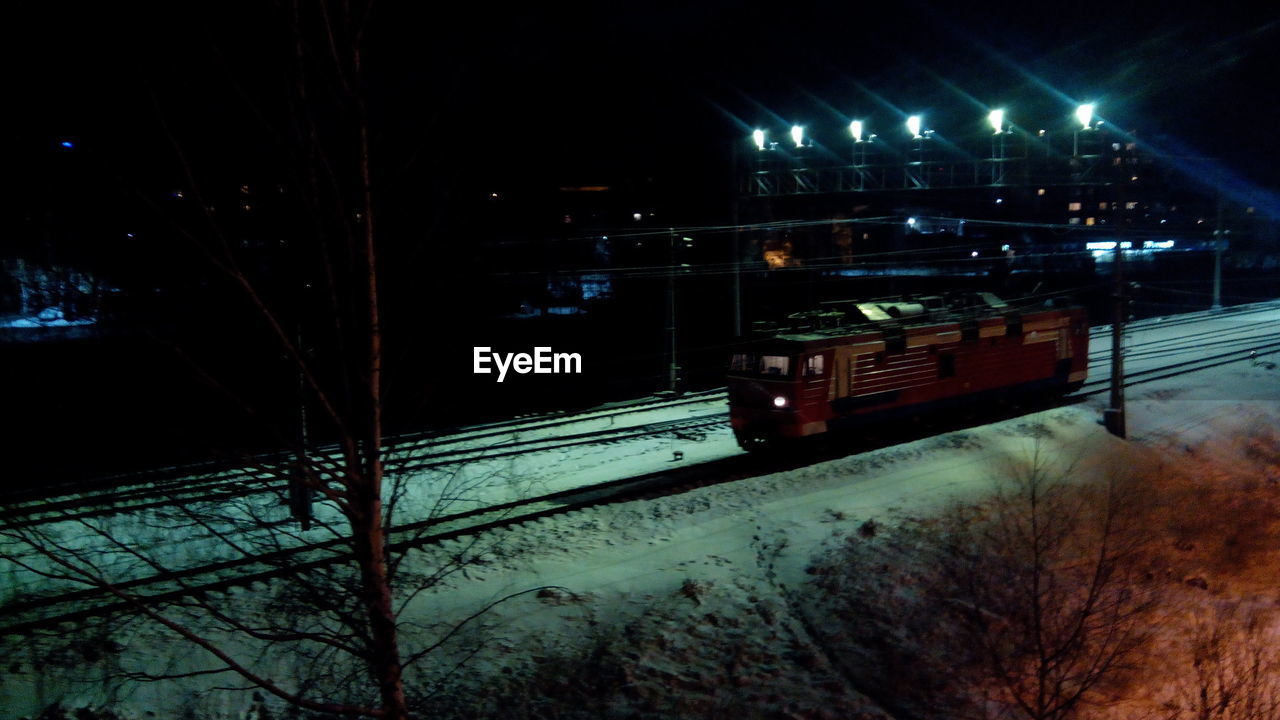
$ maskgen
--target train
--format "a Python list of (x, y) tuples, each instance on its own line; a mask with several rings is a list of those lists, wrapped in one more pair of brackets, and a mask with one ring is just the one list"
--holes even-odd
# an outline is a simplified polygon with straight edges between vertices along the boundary
[(951, 408), (1007, 401), (1011, 398), (1069, 393), (1082, 387), (1087, 375), (1089, 330), (1086, 310), (1058, 297), (1034, 304), (1011, 305), (990, 292), (965, 291), (937, 295), (823, 303), (819, 309), (791, 315), (784, 323), (769, 323), (755, 329), (758, 336), (734, 348), (727, 377), (731, 424), (739, 445), (749, 451), (776, 448), (806, 437), (927, 415)]

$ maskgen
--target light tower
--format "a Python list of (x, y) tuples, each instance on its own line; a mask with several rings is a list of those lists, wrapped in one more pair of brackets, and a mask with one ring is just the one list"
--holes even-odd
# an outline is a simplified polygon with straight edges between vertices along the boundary
[(756, 129), (752, 132), (751, 139), (756, 149), (756, 165), (752, 180), (750, 191), (754, 194), (760, 196), (766, 196), (776, 194), (776, 181), (770, 167), (772, 144), (767, 142), (766, 130)]
[(921, 115), (910, 115), (905, 123), (914, 143), (916, 159), (908, 162), (904, 174), (904, 187), (914, 187), (920, 189), (924, 189), (929, 187), (926, 157), (926, 144), (932, 132), (923, 129)]
[(794, 164), (792, 170), (793, 185), (792, 190), (796, 193), (814, 192), (816, 190), (807, 166), (807, 160), (805, 130), (803, 126), (797, 124), (792, 126), (790, 133), (791, 138), (795, 146)]
[(1082, 126), (1077, 128), (1073, 136), (1073, 156), (1079, 157), (1079, 140), (1081, 132), (1088, 131), (1093, 129), (1093, 118), (1096, 107), (1093, 103), (1088, 103), (1079, 105), (1075, 112), (1075, 117)]
[(1005, 138), (1006, 132), (1004, 128), (1005, 113), (1004, 109), (994, 109), (989, 112), (987, 119), (994, 131), (991, 140), (991, 185), (1003, 184), (1005, 175)]
[(873, 134), (865, 134), (865, 123), (860, 120), (853, 120), (850, 124), (849, 128), (853, 141), (853, 168), (856, 179), (856, 189), (860, 191), (866, 189), (866, 181), (868, 176), (867, 159), (868, 148), (877, 135)]

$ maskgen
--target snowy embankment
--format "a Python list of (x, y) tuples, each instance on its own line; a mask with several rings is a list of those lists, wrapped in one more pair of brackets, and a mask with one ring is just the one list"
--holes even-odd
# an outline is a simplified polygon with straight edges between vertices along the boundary
[[(1265, 572), (1276, 567), (1275, 529), (1275, 482), (1280, 472), (1280, 373), (1270, 364), (1243, 362), (1137, 386), (1128, 390), (1129, 442), (1109, 436), (1099, 425), (1102, 398), (783, 472), (693, 490), (679, 495), (593, 508), (410, 554), (406, 564), (427, 572), (469, 553), (463, 567), (412, 598), (401, 618), (429, 637), (462, 621), (490, 602), (533, 588), (549, 587), (496, 605), (453, 643), (426, 657), (407, 677), (418, 689), (435, 687), (436, 710), (458, 716), (588, 716), (605, 706), (624, 716), (679, 717), (891, 717), (896, 699), (867, 679), (849, 658), (880, 658), (884, 648), (849, 649), (820, 579), (847, 548), (893, 546), (896, 528), (927, 521), (956, 502), (977, 501), (1036, 452), (1056, 467), (1074, 466), (1073, 478), (1135, 470), (1151, 481), (1151, 494), (1168, 502), (1146, 533), (1154, 552), (1150, 582), (1168, 590), (1156, 646), (1165, 663), (1162, 679), (1129, 682), (1128, 705), (1096, 709), (1095, 716), (1137, 717), (1182, 695), (1173, 667), (1184, 655), (1187, 633), (1169, 619), (1277, 606), (1277, 591)], [(110, 656), (50, 671), (15, 662), (0, 687), (4, 717), (20, 717), (50, 705), (108, 707), (127, 717), (169, 716), (194, 707), (200, 717), (232, 717), (252, 704), (247, 695), (210, 692), (218, 677), (187, 677), (172, 685), (123, 680), (121, 673), (140, 668), (190, 672), (209, 665), (163, 635), (135, 633), (118, 637)], [(703, 440), (619, 444), (561, 460), (560, 470), (532, 482), (548, 488), (579, 471), (635, 471), (648, 463), (671, 463), (670, 450), (706, 447), (708, 457), (734, 452), (727, 434)], [(920, 593), (905, 565), (918, 558), (908, 549), (886, 554), (885, 565), (869, 574), (887, 587), (885, 609)], [(911, 647), (907, 624), (889, 624), (878, 643), (891, 647)], [(1221, 338), (1241, 321), (1218, 316), (1199, 329)], [(272, 595), (270, 587), (239, 591), (240, 599)], [(273, 673), (287, 676), (298, 668), (281, 664)], [(1190, 507), (1203, 518), (1198, 524), (1185, 518)], [(1274, 628), (1274, 618), (1263, 614), (1260, 628)], [(1253, 535), (1228, 532), (1233, 521)]]
[[(992, 490), (994, 482), (1038, 452), (1059, 467), (1071, 464), (1077, 477), (1127, 471), (1208, 477), (1217, 484), (1198, 490), (1174, 483), (1173, 502), (1217, 497), (1241, 483), (1262, 493), (1249, 502), (1275, 502), (1274, 484), (1280, 477), (1280, 447), (1270, 429), (1280, 424), (1280, 374), (1270, 366), (1244, 364), (1159, 382), (1129, 393), (1129, 428), (1140, 440), (1128, 442), (1109, 436), (1098, 424), (1101, 401), (1043, 412), (782, 473), (645, 502), (601, 508), (542, 523), (509, 537), (479, 566), (416, 601), (417, 612), (443, 619), (460, 618), (479, 604), (527, 587), (552, 585), (566, 590), (500, 606), (487, 621), (491, 639), (470, 663), (466, 685), (500, 684), (507, 672), (526, 670), (538, 657), (571, 663), (564, 680), (537, 675), (540, 691), (583, 681), (599, 674), (599, 667), (573, 665), (593, 643), (605, 643), (616, 653), (609, 664), (626, 674), (608, 687), (610, 702), (674, 716), (712, 717), (749, 708), (763, 716), (792, 711), (796, 716), (875, 717), (884, 712), (868, 687), (856, 687), (835, 668), (823, 642), (811, 574), (814, 562), (878, 527), (893, 527), (907, 518), (927, 518), (955, 500), (976, 500)], [(1169, 562), (1162, 578), (1181, 596), (1168, 613), (1210, 614), (1241, 599), (1253, 606), (1280, 601), (1274, 587), (1247, 579), (1258, 566), (1275, 568), (1275, 555), (1260, 551), (1240, 567), (1198, 555), (1193, 548)], [(1170, 525), (1149, 528), (1153, 545), (1200, 545), (1207, 552), (1238, 541), (1224, 535), (1179, 540)], [(1176, 683), (1159, 692), (1157, 682), (1145, 698), (1155, 703), (1177, 694)], [(1251, 528), (1275, 538), (1274, 522)], [(502, 715), (500, 707), (482, 705), (476, 709)], [(1166, 638), (1180, 649), (1181, 634)], [(1193, 509), (1208, 516), (1214, 507)]]

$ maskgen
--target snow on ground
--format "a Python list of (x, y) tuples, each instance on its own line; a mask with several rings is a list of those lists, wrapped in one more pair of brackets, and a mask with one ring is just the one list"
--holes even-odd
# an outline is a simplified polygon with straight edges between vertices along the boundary
[[(716, 717), (745, 711), (807, 717), (888, 717), (875, 701), (842, 680), (796, 607), (812, 589), (806, 569), (870, 520), (885, 525), (937, 511), (954, 498), (977, 498), (990, 490), (994, 479), (1035, 452), (1089, 472), (1160, 464), (1255, 471), (1241, 466), (1241, 447), (1280, 423), (1280, 370), (1247, 361), (1137, 386), (1128, 391), (1130, 442), (1111, 437), (1098, 423), (1106, 397), (777, 473), (698, 489), (675, 496), (599, 507), (542, 520), (481, 539), (474, 563), (413, 599), (403, 618), (436, 629), (452, 626), (489, 602), (536, 587), (555, 587), (500, 603), (474, 626), (482, 648), (459, 673), (448, 674), (456, 655), (440, 652), (409, 677), (419, 682), (446, 677), (455, 700), (474, 699), (476, 713), (506, 714), (483, 702), (515, 702), (495, 690), (545, 659), (571, 674), (579, 657), (595, 643), (629, 648), (628, 695), (635, 708), (668, 717)], [(671, 450), (682, 450), (685, 464), (738, 453), (726, 428), (697, 441), (669, 439), (629, 442), (561, 453), (560, 461), (505, 460), (476, 474), (506, 478), (485, 486), (517, 492), (550, 491), (581, 482), (672, 468)], [(18, 661), (0, 685), (0, 718), (18, 718), (59, 701), (70, 706), (108, 706), (128, 716), (175, 714), (180, 705), (164, 683), (126, 688), (89, 666), (47, 675)], [(162, 664), (192, 654), (177, 643), (138, 639), (111, 658), (113, 668)], [(412, 553), (412, 566), (430, 570), (467, 547), (465, 540)], [(548, 680), (568, 697), (591, 704), (590, 665), (580, 678)], [(251, 704), (243, 693), (202, 705), (202, 717), (228, 717)], [(1209, 330), (1219, 338), (1244, 320), (1215, 315), (1200, 326), (1154, 330), (1175, 334)], [(179, 682), (185, 702), (216, 681), (190, 677)], [(1246, 591), (1276, 604), (1274, 585), (1254, 581)], [(1210, 580), (1219, 594), (1235, 592), (1227, 579)], [(1187, 577), (1211, 576), (1211, 568), (1187, 567)]]
[[(638, 617), (667, 628), (671, 637), (658, 657), (636, 657), (641, 667), (664, 667), (701, 692), (676, 693), (690, 703), (677, 713), (711, 717), (716, 688), (732, 686), (732, 678), (714, 678), (715, 649), (734, 644), (763, 648), (796, 645), (807, 663), (764, 663), (790, 669), (760, 696), (738, 694), (774, 711), (814, 712), (832, 699), (824, 694), (804, 709), (805, 688), (819, 675), (831, 675), (805, 631), (765, 617), (796, 617), (785, 612), (789, 594), (806, 592), (806, 569), (815, 558), (842, 542), (868, 519), (892, 525), (897, 517), (926, 515), (954, 498), (985, 494), (1006, 468), (1038, 451), (1060, 463), (1076, 462), (1083, 473), (1155, 462), (1178, 463), (1184, 453), (1218, 454), (1220, 463), (1239, 463), (1231, 449), (1235, 440), (1280, 423), (1280, 377), (1274, 369), (1243, 364), (1141, 386), (1130, 394), (1129, 432), (1145, 439), (1131, 444), (1108, 435), (1098, 424), (1103, 401), (1052, 410), (781, 473), (693, 491), (674, 497), (602, 508), (542, 522), (515, 535), (489, 564), (417, 601), (417, 610), (443, 619), (463, 617), (472, 607), (518, 590), (542, 585), (561, 586), (578, 598), (567, 613), (562, 602), (521, 601), (497, 608), (491, 620), (498, 648), (570, 648), (592, 638), (600, 625), (619, 629)], [(833, 716), (877, 711), (868, 699), (850, 698)], [(473, 663), (479, 673), (511, 656), (502, 651)], [(722, 619), (734, 618), (754, 630), (727, 634)], [(654, 654), (654, 644), (632, 639)]]

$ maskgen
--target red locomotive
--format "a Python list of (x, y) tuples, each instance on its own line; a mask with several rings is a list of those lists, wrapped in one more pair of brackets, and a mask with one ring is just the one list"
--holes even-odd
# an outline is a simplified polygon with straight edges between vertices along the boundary
[(845, 426), (856, 426), (922, 414), (945, 408), (997, 400), (1012, 395), (1073, 391), (1083, 385), (1087, 370), (1088, 326), (1084, 309), (1051, 303), (1034, 308), (1011, 306), (993, 294), (968, 292), (936, 296), (865, 302), (826, 303), (823, 310), (790, 316), (791, 325), (764, 339), (748, 342), (733, 356), (727, 381), (732, 425), (740, 446), (751, 451), (784, 440), (819, 434)]

